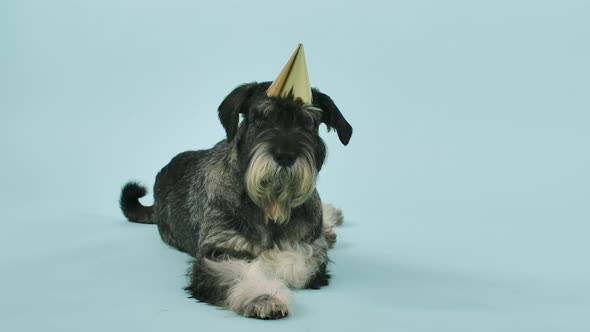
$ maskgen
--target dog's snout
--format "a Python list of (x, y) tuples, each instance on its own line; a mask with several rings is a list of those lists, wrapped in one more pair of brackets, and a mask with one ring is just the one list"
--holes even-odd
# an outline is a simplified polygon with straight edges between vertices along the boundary
[(274, 160), (281, 166), (286, 166), (284, 167), (292, 166), (295, 162), (297, 158), (297, 154), (293, 151), (285, 150), (278, 149), (273, 155)]

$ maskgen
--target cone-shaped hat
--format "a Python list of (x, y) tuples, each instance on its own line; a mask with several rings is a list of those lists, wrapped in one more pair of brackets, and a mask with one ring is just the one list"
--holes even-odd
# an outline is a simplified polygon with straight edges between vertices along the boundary
[(294, 98), (300, 98), (303, 102), (311, 104), (312, 100), (312, 93), (308, 75), (304, 52), (302, 44), (299, 44), (297, 48), (283, 69), (278, 76), (273, 82), (266, 92), (269, 97), (285, 97), (292, 94)]

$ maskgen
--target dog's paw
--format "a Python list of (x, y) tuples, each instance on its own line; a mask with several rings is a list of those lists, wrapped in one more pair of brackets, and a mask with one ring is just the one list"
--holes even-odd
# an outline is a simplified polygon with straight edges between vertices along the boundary
[(323, 218), (322, 222), (323, 226), (323, 233), (326, 240), (328, 244), (329, 248), (333, 248), (336, 242), (337, 236), (334, 230), (334, 227), (343, 223), (343, 214), (341, 210), (330, 204), (322, 204), (323, 214)]
[(323, 215), (323, 223), (324, 227), (329, 228), (331, 228), (335, 226), (340, 225), (343, 223), (343, 214), (341, 210), (330, 204), (324, 204), (322, 205)]
[(328, 272), (324, 271), (317, 274), (311, 279), (305, 288), (308, 289), (320, 289), (321, 287), (328, 286), (329, 284), (330, 275)]
[(324, 227), (323, 229), (323, 233), (326, 240), (329, 248), (333, 248), (336, 242), (337, 238), (337, 236), (332, 227), (328, 228)]
[(247, 317), (262, 319), (277, 319), (285, 317), (289, 315), (290, 311), (289, 306), (278, 299), (270, 295), (261, 295), (256, 297), (246, 304), (241, 314)]

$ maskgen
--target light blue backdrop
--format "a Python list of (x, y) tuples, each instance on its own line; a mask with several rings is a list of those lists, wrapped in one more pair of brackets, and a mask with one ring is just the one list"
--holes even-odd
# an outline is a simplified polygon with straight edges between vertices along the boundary
[[(333, 331), (589, 331), (590, 293), (590, 153), (590, 3), (586, 1), (431, 1), (421, 0), (337, 2), (303, 1), (231, 1), (5, 0), (0, 3), (0, 216), (0, 330), (5, 331)], [(116, 205), (121, 185), (130, 178), (152, 185), (157, 171), (178, 152), (209, 147), (225, 135), (216, 118), (216, 107), (231, 89), (242, 82), (274, 79), (299, 41), (304, 43), (312, 83), (331, 95), (355, 129), (350, 146), (342, 147), (334, 134), (325, 133), (330, 155), (318, 185), (325, 200), (344, 208), (347, 224), (338, 230), (340, 240), (332, 253), (334, 278), (328, 289), (297, 292), (291, 318), (273, 322), (248, 320), (186, 298), (183, 289), (188, 257), (163, 246), (154, 227), (125, 223)]]

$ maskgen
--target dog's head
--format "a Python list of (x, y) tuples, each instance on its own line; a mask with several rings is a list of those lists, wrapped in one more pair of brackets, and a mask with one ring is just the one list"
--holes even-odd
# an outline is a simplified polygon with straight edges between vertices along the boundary
[[(315, 89), (312, 90), (313, 104), (306, 104), (299, 99), (291, 98), (269, 97), (265, 94), (271, 82), (245, 84), (236, 88), (223, 100), (218, 110), (220, 120), (226, 132), (228, 143), (236, 146), (240, 161), (246, 172), (246, 189), (251, 199), (266, 212), (268, 219), (280, 222), (288, 220), (290, 209), (304, 203), (314, 191), (317, 175), (323, 164), (326, 153), (326, 148), (319, 134), (319, 127), (322, 122), (330, 129), (335, 129), (342, 143), (347, 146), (352, 134), (352, 128), (338, 109), (330, 97)], [(240, 114), (243, 118), (240, 124)]]

